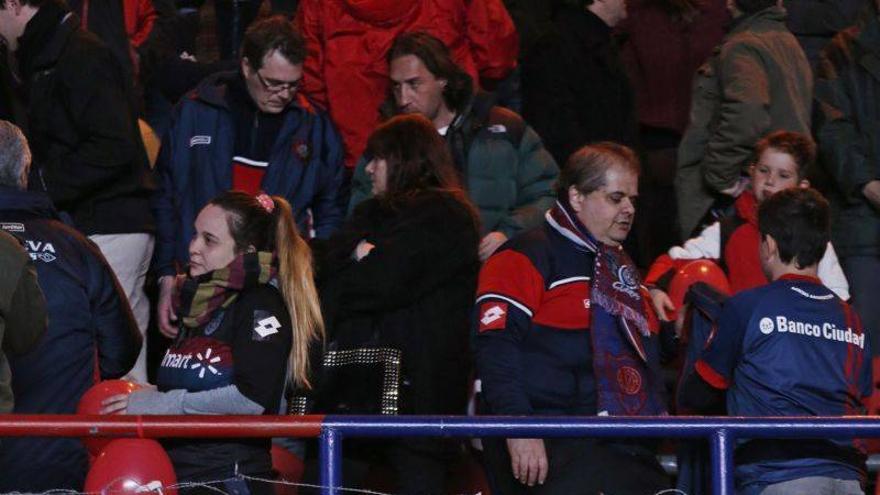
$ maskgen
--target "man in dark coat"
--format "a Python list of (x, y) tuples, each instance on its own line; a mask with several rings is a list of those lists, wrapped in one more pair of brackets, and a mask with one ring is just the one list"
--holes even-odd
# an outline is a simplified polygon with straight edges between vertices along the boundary
[[(97, 244), (114, 271), (128, 298), (142, 333), (146, 331), (150, 307), (142, 288), (153, 250), (154, 223), (149, 207), (149, 197), (155, 186), (132, 106), (131, 86), (117, 60), (103, 42), (80, 27), (81, 21), (59, 0), (0, 0), (0, 35), (14, 55), (27, 117), (19, 122), (29, 140), (34, 154), (30, 189), (46, 192), (58, 211), (71, 218), (74, 226)], [(145, 354), (132, 378), (146, 382)]]
[(797, 38), (814, 70), (817, 68), (820, 52), (830, 41), (835, 34), (853, 23), (861, 10), (868, 5), (869, 0), (784, 0), (783, 4), (788, 14), (787, 25), (789, 29)]
[(285, 197), (291, 204), (303, 235), (325, 238), (335, 231), (343, 219), (346, 199), (342, 186), (344, 178), (342, 142), (328, 116), (299, 92), (306, 53), (304, 41), (287, 19), (277, 16), (256, 22), (248, 31), (242, 45), (239, 71), (220, 72), (208, 77), (177, 105), (170, 128), (163, 141), (157, 164), (162, 184), (153, 204), (158, 224), (156, 269), (160, 277), (159, 328), (167, 336), (175, 335), (178, 329), (170, 322), (176, 318), (171, 311), (171, 293), (175, 272), (189, 261), (188, 246), (194, 232), (194, 221), (200, 209), (221, 192), (234, 189), (254, 194), (260, 192)]
[(522, 77), (524, 118), (532, 124), (557, 162), (564, 163), (572, 152), (587, 143), (608, 140), (632, 146), (636, 141), (637, 129), (633, 92), (619, 58), (616, 42), (612, 37), (612, 29), (627, 16), (625, 0), (580, 0), (570, 2), (558, 9), (555, 16), (556, 30), (541, 38), (523, 60)]
[[(0, 121), (0, 229), (19, 239), (35, 264), (40, 286), (45, 294), (49, 324), (48, 329), (36, 348), (26, 354), (10, 358), (15, 406), (13, 412), (20, 414), (73, 414), (83, 393), (98, 380), (118, 378), (126, 374), (134, 364), (142, 344), (136, 321), (112, 272), (98, 248), (80, 233), (59, 221), (50, 199), (44, 193), (27, 191), (27, 168), (30, 164), (30, 152), (25, 138), (17, 128), (8, 122)], [(0, 454), (0, 492), (38, 492), (55, 489), (82, 490), (88, 467), (87, 453), (79, 438), (4, 438)]]
[(880, 88), (880, 23), (877, 4), (873, 3), (858, 24), (839, 33), (823, 51), (816, 79), (816, 131), (822, 167), (827, 180), (816, 181), (824, 185), (832, 207), (832, 237), (853, 296), (853, 304), (862, 318), (875, 350), (880, 346), (880, 307), (876, 303), (880, 287), (880, 132), (880, 104), (877, 100)]

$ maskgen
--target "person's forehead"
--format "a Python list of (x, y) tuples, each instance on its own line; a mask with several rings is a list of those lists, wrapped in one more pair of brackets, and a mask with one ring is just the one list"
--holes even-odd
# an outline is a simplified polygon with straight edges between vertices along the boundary
[(427, 68), (420, 58), (411, 54), (398, 57), (392, 60), (390, 67), (390, 78), (396, 82), (403, 82), (410, 79), (419, 78), (433, 77), (433, 75)]
[(283, 81), (292, 81), (297, 79), (302, 75), (303, 69), (302, 64), (293, 64), (288, 60), (277, 50), (272, 50), (263, 57), (262, 66), (260, 71), (263, 77), (275, 79)]
[(212, 204), (205, 207), (199, 215), (196, 220), (197, 227), (202, 230), (209, 231), (216, 235), (228, 233), (228, 221), (226, 211), (218, 206)]
[(613, 165), (606, 170), (605, 175), (605, 184), (600, 189), (610, 193), (617, 192), (622, 192), (628, 194), (633, 194), (637, 192), (638, 176), (634, 170), (617, 165)]
[(796, 161), (792, 155), (784, 151), (770, 147), (763, 151), (758, 158), (758, 163), (764, 165), (771, 166), (778, 169), (784, 169), (793, 172), (798, 172), (798, 167)]

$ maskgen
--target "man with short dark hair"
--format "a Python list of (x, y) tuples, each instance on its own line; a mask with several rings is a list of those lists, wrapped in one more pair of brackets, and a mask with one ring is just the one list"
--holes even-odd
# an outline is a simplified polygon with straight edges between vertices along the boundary
[[(30, 151), (26, 140), (17, 127), (5, 121), (0, 121), (0, 229), (20, 240), (36, 266), (40, 286), (45, 294), (49, 320), (48, 329), (36, 348), (27, 354), (10, 358), (13, 390), (16, 398), (14, 412), (21, 414), (73, 414), (83, 393), (99, 380), (120, 378), (131, 370), (141, 348), (141, 337), (135, 320), (112, 270), (98, 248), (80, 233), (61, 222), (49, 198), (44, 193), (27, 191), (27, 171), (30, 165)], [(0, 450), (0, 492), (39, 492), (55, 489), (82, 490), (89, 459), (82, 443), (78, 438), (4, 438)]]
[[(790, 188), (774, 194), (761, 204), (758, 211), (758, 223), (761, 236), (760, 256), (763, 269), (772, 283), (740, 293), (725, 301), (716, 327), (690, 374), (684, 380), (679, 393), (681, 405), (702, 412), (719, 403), (726, 392), (727, 412), (733, 416), (834, 416), (864, 414), (866, 400), (872, 392), (870, 343), (855, 311), (820, 282), (817, 276), (817, 266), (829, 242), (830, 219), (828, 202), (813, 189)], [(761, 440), (740, 442), (735, 452), (737, 493), (767, 495), (861, 493), (860, 480), (866, 476), (864, 450), (853, 440)]]
[[(473, 82), (470, 76), (454, 62), (449, 51), (442, 41), (426, 33), (416, 32), (402, 34), (396, 38), (388, 54), (391, 94), (380, 110), (386, 118), (399, 113), (419, 113), (431, 120), (439, 133), (445, 136), (470, 199), (478, 208), (482, 225), (480, 249), (480, 258), (485, 260), (510, 237), (522, 230), (540, 224), (544, 213), (552, 204), (552, 184), (558, 174), (557, 164), (543, 146), (540, 137), (514, 112), (495, 105), (489, 94), (473, 92)], [(354, 171), (350, 209), (370, 196), (370, 180), (365, 170), (368, 159), (362, 158)]]
[[(108, 47), (94, 35), (82, 29), (80, 20), (61, 0), (0, 0), (0, 34), (13, 54), (27, 115), (18, 121), (32, 145), (33, 165), (30, 189), (46, 192), (57, 210), (72, 219), (73, 225), (98, 245), (113, 268), (144, 333), (149, 319), (149, 304), (143, 288), (153, 249), (155, 224), (149, 208), (149, 198), (155, 185), (132, 106), (131, 83)], [(145, 353), (132, 374), (138, 381), (146, 381)]]
[(313, 106), (298, 90), (301, 84), (306, 53), (304, 42), (291, 23), (280, 15), (254, 23), (248, 30), (241, 47), (240, 71), (217, 73), (207, 78), (181, 101), (176, 109), (171, 128), (163, 142), (158, 161), (161, 184), (154, 205), (158, 226), (156, 268), (160, 277), (159, 326), (164, 335), (176, 335), (170, 301), (173, 276), (189, 259), (188, 245), (193, 233), (193, 222), (199, 210), (219, 193), (233, 189), (255, 194), (261, 192), (284, 197), (291, 203), (301, 230), (321, 238), (329, 236), (342, 222), (346, 200), (343, 196), (343, 151), (339, 136), (326, 114)]

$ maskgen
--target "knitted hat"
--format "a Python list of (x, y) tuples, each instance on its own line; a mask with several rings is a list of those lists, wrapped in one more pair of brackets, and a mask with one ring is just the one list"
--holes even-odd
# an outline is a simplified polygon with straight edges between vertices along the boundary
[(778, 0), (735, 0), (737, 8), (745, 14), (751, 14), (776, 5)]

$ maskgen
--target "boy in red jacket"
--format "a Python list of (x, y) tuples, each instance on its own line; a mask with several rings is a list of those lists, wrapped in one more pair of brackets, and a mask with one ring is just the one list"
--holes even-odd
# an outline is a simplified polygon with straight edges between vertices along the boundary
[[(650, 289), (653, 305), (661, 319), (665, 319), (666, 312), (674, 309), (673, 304), (665, 290), (671, 278), (679, 267), (694, 259), (708, 258), (717, 260), (727, 274), (733, 293), (766, 284), (768, 281), (761, 268), (758, 252), (760, 236), (757, 226), (757, 206), (775, 192), (792, 187), (808, 187), (809, 183), (804, 177), (805, 170), (815, 161), (816, 147), (811, 138), (801, 133), (786, 131), (775, 131), (762, 138), (755, 146), (756, 161), (749, 168), (751, 187), (738, 197), (735, 203), (736, 213), (712, 224), (702, 230), (698, 236), (688, 240), (681, 246), (675, 246), (653, 263), (646, 278), (646, 283)], [(848, 284), (830, 242), (818, 266), (819, 279), (843, 300), (849, 299)]]

